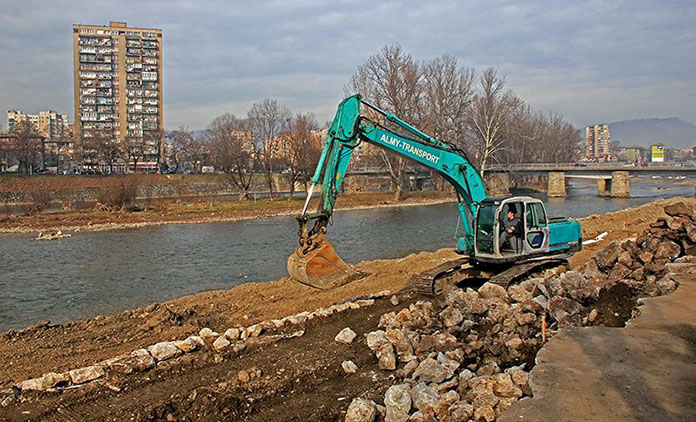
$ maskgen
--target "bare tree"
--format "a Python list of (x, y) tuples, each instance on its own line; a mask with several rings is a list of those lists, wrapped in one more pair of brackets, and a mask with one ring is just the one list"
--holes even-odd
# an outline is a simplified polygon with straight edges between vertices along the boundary
[(178, 172), (179, 168), (188, 157), (188, 153), (193, 149), (199, 147), (193, 145), (195, 141), (191, 132), (187, 126), (183, 125), (173, 131), (169, 131), (166, 136), (169, 142), (168, 155), (169, 159), (174, 162), (174, 170)]
[(94, 152), (98, 161), (101, 163), (105, 163), (109, 165), (109, 174), (114, 173), (114, 165), (122, 158), (126, 155), (122, 144), (117, 141), (113, 136), (103, 132), (96, 132), (90, 139), (90, 147)]
[[(422, 69), (418, 63), (398, 45), (384, 46), (380, 52), (369, 57), (367, 61), (353, 74), (350, 81), (345, 90), (346, 94), (359, 93), (379, 107), (393, 113), (411, 124), (418, 125), (421, 121)], [(402, 198), (404, 177), (407, 161), (401, 157), (384, 150), (379, 150), (383, 161), (389, 172), (396, 200)]]
[(125, 154), (128, 159), (128, 163), (133, 163), (133, 172), (136, 173), (138, 172), (138, 163), (143, 160), (147, 149), (144, 137), (132, 136), (129, 135), (124, 138), (122, 146), (123, 150)]
[(489, 162), (497, 159), (499, 154), (503, 151), (506, 138), (506, 128), (512, 112), (520, 104), (520, 100), (509, 91), (504, 91), (504, 78), (498, 76), (497, 71), (492, 68), (487, 68), (479, 79), (480, 90), (473, 99), (472, 105), (467, 116), (467, 123), (472, 133), (473, 149), (474, 164), (482, 177)]
[[(466, 141), (469, 132), (465, 117), (469, 113), (474, 97), (474, 70), (459, 66), (456, 59), (450, 56), (445, 55), (427, 62), (424, 66), (424, 93), (423, 97), (424, 121), (424, 128), (437, 139), (450, 143), (455, 146), (466, 149)], [(439, 178), (438, 188), (442, 190), (446, 187), (444, 179)]]
[(311, 176), (321, 153), (320, 137), (317, 131), (318, 125), (313, 115), (307, 114), (297, 114), (290, 122), (288, 133), (284, 136), (287, 143), (287, 155), (286, 160), (287, 170), (287, 174), (290, 184), (290, 195), (288, 200), (291, 200), (295, 191), (295, 183), (302, 181), (306, 183)]
[(37, 129), (30, 121), (23, 120), (15, 123), (10, 133), (13, 140), (13, 152), (19, 164), (19, 170), (31, 174), (39, 156), (42, 151), (42, 141)]
[(273, 175), (277, 170), (276, 165), (277, 163), (267, 147), (267, 142), (274, 142), (276, 137), (285, 131), (288, 123), (292, 117), (290, 111), (286, 107), (279, 104), (275, 99), (267, 98), (261, 102), (253, 104), (248, 113), (247, 118), (250, 130), (254, 138), (256, 150), (264, 175), (265, 180), (269, 189), (270, 198), (274, 199), (274, 190)]
[(239, 191), (240, 200), (247, 200), (255, 163), (255, 147), (253, 138), (244, 121), (228, 113), (214, 118), (207, 130), (207, 137), (212, 158), (217, 168), (227, 174)]

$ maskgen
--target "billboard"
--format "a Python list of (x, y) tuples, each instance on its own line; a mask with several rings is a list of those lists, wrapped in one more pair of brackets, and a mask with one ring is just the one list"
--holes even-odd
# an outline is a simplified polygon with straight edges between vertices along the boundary
[(664, 162), (664, 156), (665, 158), (664, 149), (664, 144), (655, 144), (651, 146), (651, 161), (654, 162)]

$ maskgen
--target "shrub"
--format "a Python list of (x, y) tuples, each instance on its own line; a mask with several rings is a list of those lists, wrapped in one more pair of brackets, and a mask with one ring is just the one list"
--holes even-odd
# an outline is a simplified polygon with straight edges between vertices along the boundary
[(31, 215), (39, 213), (45, 210), (50, 203), (53, 199), (53, 192), (49, 190), (35, 190), (30, 192), (30, 201), (25, 210), (26, 215)]
[(138, 191), (138, 187), (139, 185), (136, 179), (128, 176), (117, 176), (118, 179), (115, 185), (102, 188), (99, 192), (97, 200), (104, 208), (112, 210), (127, 210), (133, 207)]

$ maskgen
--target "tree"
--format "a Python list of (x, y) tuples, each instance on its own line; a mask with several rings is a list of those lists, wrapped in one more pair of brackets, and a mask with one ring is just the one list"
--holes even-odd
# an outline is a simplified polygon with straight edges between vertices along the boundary
[(19, 164), (19, 170), (31, 174), (39, 156), (42, 151), (42, 141), (37, 128), (30, 122), (26, 120), (22, 120), (15, 123), (10, 133), (13, 140), (13, 152)]
[(177, 129), (173, 131), (169, 131), (166, 136), (169, 141), (168, 156), (170, 160), (174, 162), (175, 168), (174, 166), (175, 171), (178, 171), (180, 166), (189, 158), (188, 153), (197, 147), (193, 145), (195, 141), (191, 132), (187, 126), (182, 125)]
[(288, 133), (283, 135), (287, 144), (287, 154), (286, 158), (287, 174), (290, 184), (290, 195), (288, 200), (291, 200), (295, 191), (295, 183), (301, 181), (306, 184), (312, 174), (321, 153), (320, 137), (317, 131), (318, 125), (313, 115), (307, 114), (298, 114), (290, 121)]
[(248, 199), (248, 193), (255, 165), (255, 147), (253, 138), (245, 122), (239, 119), (232, 114), (226, 113), (213, 119), (207, 130), (207, 137), (212, 159), (216, 167), (227, 175), (239, 190), (239, 196), (242, 201)]
[(472, 133), (473, 151), (474, 164), (478, 169), (480, 175), (483, 176), (489, 161), (498, 159), (498, 155), (503, 151), (506, 138), (506, 127), (513, 110), (520, 105), (520, 100), (509, 91), (504, 91), (504, 78), (498, 76), (497, 71), (492, 68), (487, 68), (479, 79), (480, 90), (475, 96), (466, 118), (467, 123)]
[(143, 159), (145, 155), (146, 149), (145, 139), (142, 137), (127, 135), (123, 141), (122, 147), (125, 154), (128, 159), (128, 163), (133, 162), (133, 172), (137, 174), (138, 168), (138, 163)]
[(97, 160), (101, 163), (105, 163), (109, 165), (109, 174), (112, 174), (114, 170), (113, 167), (125, 154), (123, 147), (114, 137), (104, 132), (96, 132), (90, 139), (89, 147), (94, 150)]
[[(424, 129), (435, 138), (463, 149), (467, 148), (466, 142), (469, 131), (466, 122), (466, 116), (469, 112), (474, 98), (474, 70), (459, 66), (456, 59), (450, 56), (445, 55), (439, 58), (434, 59), (424, 65), (424, 93), (423, 97), (424, 121)], [(445, 180), (440, 177), (438, 188), (442, 190), (445, 186)]]
[(269, 189), (269, 194), (272, 200), (274, 198), (273, 189), (274, 191), (273, 174), (277, 171), (275, 157), (270, 152), (267, 146), (267, 142), (274, 142), (276, 137), (280, 134), (284, 132), (291, 118), (291, 113), (286, 107), (279, 104), (275, 99), (267, 98), (261, 102), (253, 104), (248, 113), (247, 117), (249, 128), (254, 138), (256, 150), (264, 175), (265, 180)]
[[(422, 67), (398, 45), (384, 46), (379, 53), (370, 57), (352, 76), (350, 81), (345, 90), (346, 94), (359, 93), (378, 107), (393, 113), (409, 123), (417, 126), (421, 119), (421, 97), (423, 92), (422, 79)], [(403, 158), (387, 151), (380, 149), (382, 159), (389, 172), (396, 200), (402, 199), (404, 177), (407, 161)], [(381, 116), (373, 116), (375, 120), (383, 120)], [(390, 126), (387, 122), (381, 121), (383, 125)]]

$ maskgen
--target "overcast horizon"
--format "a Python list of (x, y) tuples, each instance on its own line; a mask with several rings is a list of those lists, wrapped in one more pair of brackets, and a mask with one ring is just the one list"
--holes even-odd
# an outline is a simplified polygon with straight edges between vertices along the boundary
[(506, 78), (507, 86), (538, 110), (559, 112), (575, 125), (652, 117), (677, 117), (696, 123), (696, 58), (692, 51), (696, 42), (696, 5), (687, 1), (596, 1), (568, 2), (563, 8), (555, 1), (480, 1), (384, 2), (349, 1), (197, 2), (179, 0), (138, 2), (130, 0), (118, 2), (77, 1), (61, 2), (4, 0), (0, 18), (0, 55), (4, 63), (0, 85), (1, 127), (7, 128), (6, 110), (17, 108), (29, 112), (50, 109), (73, 116), (72, 24), (108, 25), (109, 21), (126, 21), (128, 26), (163, 29), (163, 83), (165, 129), (172, 129), (182, 124), (202, 130), (213, 117), (228, 111), (243, 116), (252, 104), (271, 96), (295, 112), (314, 112), (321, 123), (331, 119), (351, 74), (384, 45), (398, 43), (417, 60), (427, 60), (449, 53), (462, 65), (480, 70), (493, 66)]

